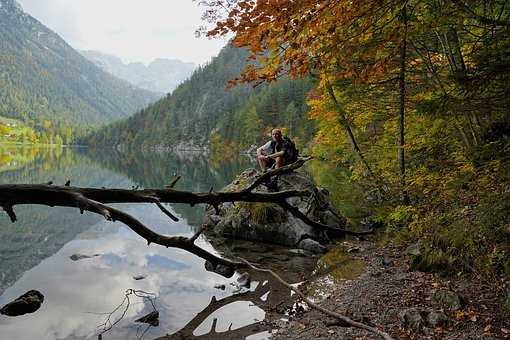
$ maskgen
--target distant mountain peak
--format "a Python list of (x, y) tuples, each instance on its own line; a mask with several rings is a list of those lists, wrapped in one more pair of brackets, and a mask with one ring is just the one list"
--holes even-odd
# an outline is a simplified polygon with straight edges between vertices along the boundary
[(102, 52), (89, 50), (80, 52), (88, 59), (104, 70), (117, 77), (125, 80), (138, 87), (155, 92), (164, 93), (172, 92), (177, 86), (190, 76), (196, 67), (194, 63), (186, 62), (176, 59), (158, 58), (154, 60), (147, 66), (140, 62), (123, 63), (119, 57)]

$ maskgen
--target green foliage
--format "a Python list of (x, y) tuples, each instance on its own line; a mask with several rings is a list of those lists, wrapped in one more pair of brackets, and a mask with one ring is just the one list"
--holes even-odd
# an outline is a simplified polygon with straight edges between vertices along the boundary
[[(509, 225), (510, 151), (510, 69), (506, 67), (510, 50), (509, 25), (510, 10), (499, 1), (469, 2), (469, 11), (451, 2), (441, 1), (406, 2), (415, 12), (410, 11), (406, 68), (405, 127), (405, 179), (398, 175), (396, 136), (398, 131), (399, 83), (395, 81), (399, 64), (390, 64), (370, 82), (354, 73), (349, 79), (339, 66), (337, 77), (331, 75), (335, 95), (345, 111), (361, 150), (376, 176), (375, 181), (352, 155), (351, 146), (339, 121), (338, 109), (321, 85), (308, 97), (312, 115), (317, 125), (313, 148), (313, 154), (334, 164), (348, 165), (350, 179), (365, 188), (366, 197), (374, 199), (373, 190), (377, 189), (385, 200), (375, 199), (375, 205), (371, 209), (377, 219), (385, 222), (398, 239), (407, 242), (422, 241), (426, 249), (414, 265), (418, 268), (439, 270), (453, 274), (474, 272), (490, 277), (495, 275), (510, 279)], [(369, 44), (374, 39), (385, 37), (375, 34), (353, 47), (361, 54), (353, 56), (352, 63), (363, 70), (368, 63), (357, 63), (360, 56), (369, 60), (375, 55), (388, 53), (381, 44)], [(336, 186), (331, 180), (331, 197), (342, 196), (346, 188)], [(506, 19), (498, 22), (491, 21), (497, 17)], [(393, 23), (382, 20), (383, 25)]]
[(238, 203), (239, 209), (246, 209), (249, 213), (249, 217), (252, 222), (263, 225), (263, 224), (276, 223), (284, 221), (286, 217), (286, 213), (280, 208), (271, 203), (255, 202), (253, 203), (249, 202), (247, 203)]

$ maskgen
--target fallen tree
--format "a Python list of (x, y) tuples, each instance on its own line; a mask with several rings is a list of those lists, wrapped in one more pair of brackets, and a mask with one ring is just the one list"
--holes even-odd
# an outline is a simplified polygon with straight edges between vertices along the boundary
[(358, 232), (332, 227), (312, 220), (304, 213), (287, 202), (287, 199), (294, 197), (313, 197), (313, 192), (302, 190), (290, 190), (278, 192), (260, 192), (254, 191), (261, 183), (270, 178), (299, 168), (311, 158), (303, 158), (294, 163), (287, 166), (265, 172), (256, 178), (254, 182), (244, 189), (234, 192), (215, 192), (212, 187), (209, 192), (188, 192), (174, 189), (178, 177), (163, 189), (117, 189), (72, 187), (69, 180), (64, 186), (56, 186), (51, 183), (41, 184), (10, 184), (0, 185), (0, 205), (14, 223), (17, 219), (14, 207), (20, 205), (35, 204), (40, 205), (78, 208), (81, 213), (87, 211), (98, 214), (110, 221), (120, 221), (140, 236), (146, 240), (148, 244), (152, 243), (167, 247), (179, 248), (190, 252), (210, 262), (214, 268), (219, 265), (227, 266), (231, 268), (239, 268), (246, 267), (246, 263), (227, 259), (219, 257), (197, 246), (195, 242), (202, 232), (203, 228), (199, 229), (193, 236), (189, 237), (163, 235), (155, 232), (139, 220), (124, 212), (106, 204), (119, 203), (152, 203), (158, 206), (162, 212), (174, 221), (178, 220), (169, 210), (164, 207), (163, 203), (184, 203), (193, 206), (199, 204), (208, 204), (218, 209), (219, 205), (226, 202), (267, 202), (276, 204), (287, 210), (299, 219), (315, 228), (321, 228), (333, 235), (358, 234), (366, 234), (372, 231)]
[[(280, 282), (294, 291), (308, 303), (312, 308), (316, 308), (329, 315), (338, 318), (350, 326), (362, 328), (381, 336), (386, 339), (391, 339), (384, 332), (357, 322), (336, 313), (322, 309), (312, 303), (300, 292), (269, 270), (261, 269), (243, 259), (237, 260), (232, 260), (220, 257), (196, 245), (195, 242), (204, 230), (203, 226), (191, 237), (163, 235), (155, 232), (139, 220), (129, 214), (108, 205), (115, 203), (153, 203), (166, 215), (173, 221), (179, 221), (163, 204), (168, 203), (184, 203), (193, 206), (199, 204), (207, 204), (218, 210), (220, 205), (227, 202), (260, 202), (276, 204), (307, 224), (315, 228), (319, 228), (333, 235), (353, 234), (357, 235), (369, 233), (373, 231), (356, 232), (330, 226), (313, 220), (308, 217), (308, 212), (303, 212), (286, 200), (292, 198), (302, 198), (315, 199), (316, 193), (309, 190), (290, 190), (275, 192), (258, 192), (254, 190), (268, 179), (300, 168), (310, 158), (306, 158), (284, 167), (268, 171), (255, 178), (253, 182), (241, 190), (228, 192), (214, 192), (212, 187), (209, 192), (190, 192), (173, 189), (180, 177), (175, 178), (170, 184), (163, 189), (117, 189), (72, 187), (69, 180), (62, 186), (56, 186), (52, 183), (38, 184), (10, 184), (0, 185), (0, 206), (8, 215), (13, 223), (18, 219), (14, 210), (14, 206), (34, 204), (40, 205), (78, 208), (82, 214), (86, 211), (101, 215), (108, 221), (120, 221), (148, 242), (148, 246), (152, 243), (167, 247), (181, 248), (206, 260), (206, 267), (225, 276), (231, 276), (234, 269), (249, 268), (272, 275)], [(230, 300), (226, 299), (219, 303), (215, 300), (211, 301), (210, 308), (214, 309)], [(189, 327), (185, 327), (186, 331), (192, 330), (195, 323), (191, 322)], [(201, 320), (207, 314), (203, 312), (197, 320)], [(219, 266), (228, 267), (230, 271), (219, 268)]]

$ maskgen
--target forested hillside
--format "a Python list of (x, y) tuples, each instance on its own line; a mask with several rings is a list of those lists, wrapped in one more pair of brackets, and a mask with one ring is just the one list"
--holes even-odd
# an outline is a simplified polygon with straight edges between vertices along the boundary
[(24, 12), (15, 0), (0, 0), (0, 115), (20, 120), (41, 131), (59, 130), (65, 125), (96, 125), (124, 117), (138, 110), (157, 98), (155, 94), (135, 87), (106, 73), (84, 58), (56, 34), (32, 17)]
[(227, 46), (208, 64), (197, 69), (194, 74), (171, 94), (129, 118), (103, 128), (91, 136), (87, 143), (94, 145), (165, 146), (171, 147), (180, 144), (183, 148), (207, 146), (212, 141), (225, 144), (233, 143), (245, 147), (267, 138), (268, 132), (272, 127), (287, 125), (289, 134), (299, 141), (304, 141), (310, 139), (314, 128), (312, 123), (308, 121), (306, 95), (313, 85), (313, 81), (307, 79), (298, 81), (283, 79), (270, 85), (264, 84), (254, 88), (250, 84), (227, 89), (228, 81), (237, 76), (246, 65), (247, 51)]

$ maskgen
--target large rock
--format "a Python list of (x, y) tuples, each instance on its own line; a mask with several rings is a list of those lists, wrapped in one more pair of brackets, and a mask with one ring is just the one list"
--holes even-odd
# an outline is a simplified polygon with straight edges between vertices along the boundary
[[(227, 203), (222, 205), (217, 213), (213, 208), (207, 210), (204, 222), (211, 233), (228, 238), (241, 239), (270, 243), (293, 247), (309, 246), (314, 242), (302, 242), (306, 239), (314, 240), (320, 242), (326, 242), (327, 238), (323, 230), (313, 228), (275, 204), (267, 203), (250, 203), (238, 202), (234, 204)], [(289, 203), (299, 208), (303, 213), (307, 213), (310, 218), (333, 227), (344, 228), (346, 224), (346, 220), (331, 204), (326, 190), (317, 188), (310, 179), (297, 172), (292, 172), (278, 176), (277, 181), (278, 190), (309, 190), (315, 193), (314, 198), (294, 198), (288, 199)], [(222, 190), (227, 191), (236, 191), (241, 190), (253, 182), (259, 173), (254, 169), (248, 169), (239, 175), (233, 182)], [(269, 191), (262, 185), (255, 190), (262, 192)], [(321, 252), (322, 248), (314, 246), (314, 251)]]
[(427, 318), (427, 322), (429, 326), (434, 327), (439, 327), (448, 324), (449, 320), (448, 316), (443, 312), (441, 311), (432, 311), (428, 314)]
[(441, 305), (445, 308), (451, 311), (455, 311), (462, 308), (464, 303), (463, 299), (456, 293), (452, 291), (446, 291), (438, 291), (433, 294), (432, 299), (435, 302)]
[(316, 254), (321, 254), (326, 252), (327, 248), (322, 245), (318, 242), (309, 238), (307, 238), (298, 243), (298, 247), (313, 253)]
[(13, 301), (7, 304), (0, 309), (0, 314), (11, 316), (18, 316), (34, 312), (38, 310), (42, 304), (44, 300), (43, 294), (36, 290), (30, 290)]
[(445, 313), (441, 311), (429, 310), (421, 308), (412, 307), (404, 310), (400, 312), (400, 319), (403, 325), (408, 328), (417, 331), (421, 329), (426, 326), (433, 327), (437, 327), (446, 325), (449, 321), (448, 317)]
[(400, 318), (403, 325), (411, 329), (416, 330), (420, 330), (424, 325), (427, 312), (418, 308), (413, 307), (402, 311), (400, 314)]

